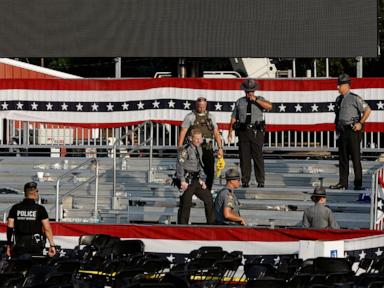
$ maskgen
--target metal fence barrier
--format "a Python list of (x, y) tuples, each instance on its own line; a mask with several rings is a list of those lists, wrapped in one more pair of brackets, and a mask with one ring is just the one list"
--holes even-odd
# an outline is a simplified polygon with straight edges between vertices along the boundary
[[(48, 148), (52, 156), (64, 156), (65, 154), (73, 156), (85, 156), (89, 157), (96, 156), (111, 156), (111, 148), (117, 139), (122, 139), (116, 149), (132, 148), (142, 144), (142, 151), (149, 150), (149, 143), (145, 143), (149, 136), (151, 129), (151, 123), (149, 122), (141, 127), (132, 125), (115, 128), (99, 128), (95, 129), (74, 127), (33, 122), (13, 121), (5, 119), (0, 132), (0, 153), (10, 152), (19, 155), (41, 148)], [(276, 132), (265, 132), (265, 149), (273, 151), (337, 151), (336, 140), (336, 132), (332, 131), (309, 132), (291, 131), (280, 131)], [(153, 123), (153, 148), (162, 153), (176, 148), (179, 131), (179, 127), (167, 124)], [(362, 153), (384, 153), (384, 133), (376, 132), (365, 132), (361, 143)], [(237, 150), (237, 138), (231, 143), (226, 142), (228, 131), (222, 130), (222, 134), (226, 150)]]
[(370, 229), (377, 230), (384, 230), (384, 166), (375, 171), (372, 176), (372, 180), (371, 189), (372, 189), (371, 196), (371, 214)]

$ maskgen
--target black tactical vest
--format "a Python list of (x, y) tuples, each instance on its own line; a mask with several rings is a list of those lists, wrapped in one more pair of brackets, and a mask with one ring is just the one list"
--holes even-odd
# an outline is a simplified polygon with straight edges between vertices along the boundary
[(190, 134), (190, 130), (195, 128), (199, 128), (201, 130), (203, 138), (213, 138), (213, 134), (214, 128), (212, 121), (209, 117), (209, 113), (208, 111), (204, 113), (201, 115), (198, 113), (194, 111), (195, 119), (195, 120), (192, 126), (190, 127), (189, 132)]

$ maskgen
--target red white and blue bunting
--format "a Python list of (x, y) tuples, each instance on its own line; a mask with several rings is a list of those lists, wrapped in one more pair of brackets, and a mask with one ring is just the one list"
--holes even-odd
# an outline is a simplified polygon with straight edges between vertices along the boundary
[[(191, 79), (163, 78), (158, 79), (96, 80), (74, 79), (5, 79), (0, 82), (0, 118), (14, 120), (29, 121), (93, 127), (116, 127), (150, 120), (163, 123), (180, 124), (184, 117), (195, 106), (194, 101), (201, 96), (208, 98), (208, 108), (214, 115), (221, 128), (226, 129), (236, 100), (245, 94), (240, 89), (241, 79)], [(294, 130), (299, 131), (325, 131), (334, 130), (334, 101), (338, 95), (335, 79), (309, 80), (283, 80), (257, 80), (261, 88), (256, 92), (273, 103), (273, 110), (264, 114), (268, 131)], [(366, 100), (373, 110), (364, 129), (369, 132), (384, 132), (384, 78), (362, 78), (352, 80), (352, 91)]]

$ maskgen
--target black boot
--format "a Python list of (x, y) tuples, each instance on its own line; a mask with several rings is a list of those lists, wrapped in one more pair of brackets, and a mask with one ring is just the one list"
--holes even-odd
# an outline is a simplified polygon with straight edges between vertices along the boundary
[(348, 187), (341, 184), (342, 183), (338, 183), (336, 185), (332, 185), (328, 188), (332, 189), (341, 190), (346, 190)]

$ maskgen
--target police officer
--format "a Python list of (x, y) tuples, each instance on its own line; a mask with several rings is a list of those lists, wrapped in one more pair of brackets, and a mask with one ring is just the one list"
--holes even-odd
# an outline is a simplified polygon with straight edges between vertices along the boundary
[(214, 155), (213, 144), (214, 138), (216, 142), (218, 147), (218, 157), (222, 157), (223, 155), (222, 141), (214, 116), (206, 110), (207, 108), (207, 100), (203, 97), (199, 97), (196, 101), (196, 109), (186, 115), (182, 124), (181, 129), (178, 140), (178, 147), (180, 150), (183, 146), (185, 138), (190, 133), (191, 129), (195, 128), (199, 128), (202, 133), (203, 138), (203, 142), (201, 146), (203, 151), (202, 160), (204, 167), (204, 171), (206, 175), (206, 183), (208, 190), (212, 189), (214, 178), (214, 166), (215, 160)]
[(56, 250), (51, 227), (46, 209), (35, 202), (38, 198), (38, 190), (36, 182), (29, 182), (24, 185), (24, 189), (25, 199), (21, 202), (11, 207), (7, 222), (7, 255), (16, 257), (24, 254), (41, 255), (45, 246), (45, 237), (47, 238), (50, 244), (48, 255), (52, 257), (56, 254)]
[(220, 225), (245, 225), (245, 221), (243, 217), (240, 216), (239, 203), (235, 194), (234, 191), (236, 189), (240, 186), (240, 175), (237, 169), (232, 168), (227, 170), (225, 174), (226, 180), (226, 186), (218, 192), (215, 201), (215, 207), (216, 223)]
[(338, 135), (339, 161), (339, 182), (335, 185), (329, 187), (333, 189), (348, 189), (349, 161), (349, 157), (351, 157), (353, 165), (355, 178), (354, 181), (354, 190), (362, 190), (362, 170), (360, 156), (360, 144), (362, 136), (363, 127), (369, 116), (371, 110), (368, 104), (359, 96), (350, 91), (351, 78), (346, 74), (342, 74), (338, 77), (337, 84), (338, 90), (340, 94), (336, 99), (335, 108), (336, 117), (335, 118), (336, 130)]
[(265, 179), (263, 152), (265, 122), (263, 119), (263, 110), (272, 110), (272, 104), (261, 96), (256, 96), (255, 92), (259, 86), (254, 79), (247, 79), (240, 85), (241, 89), (245, 91), (245, 96), (237, 100), (231, 117), (229, 130), (228, 141), (232, 143), (232, 131), (235, 130), (236, 134), (239, 138), (239, 147), (240, 165), (242, 177), (242, 187), (249, 187), (249, 183), (251, 174), (251, 156), (254, 163), (254, 168), (256, 179), (258, 183), (258, 187), (264, 187)]
[(180, 198), (180, 206), (178, 212), (178, 224), (188, 224), (190, 215), (190, 211), (192, 204), (192, 197), (195, 195), (204, 202), (206, 219), (208, 224), (215, 224), (215, 217), (213, 207), (213, 201), (212, 196), (205, 183), (205, 176), (202, 163), (202, 153), (201, 144), (203, 140), (202, 133), (199, 129), (196, 128), (191, 130), (190, 143), (186, 144), (183, 149), (179, 150), (176, 168), (176, 176), (180, 183), (180, 187), (183, 192), (182, 196)]
[(324, 187), (315, 187), (314, 191), (311, 197), (312, 201), (315, 202), (315, 205), (306, 209), (305, 210), (303, 216), (303, 226), (307, 228), (324, 229), (339, 229), (340, 227), (335, 218), (332, 212), (326, 205), (326, 192)]

